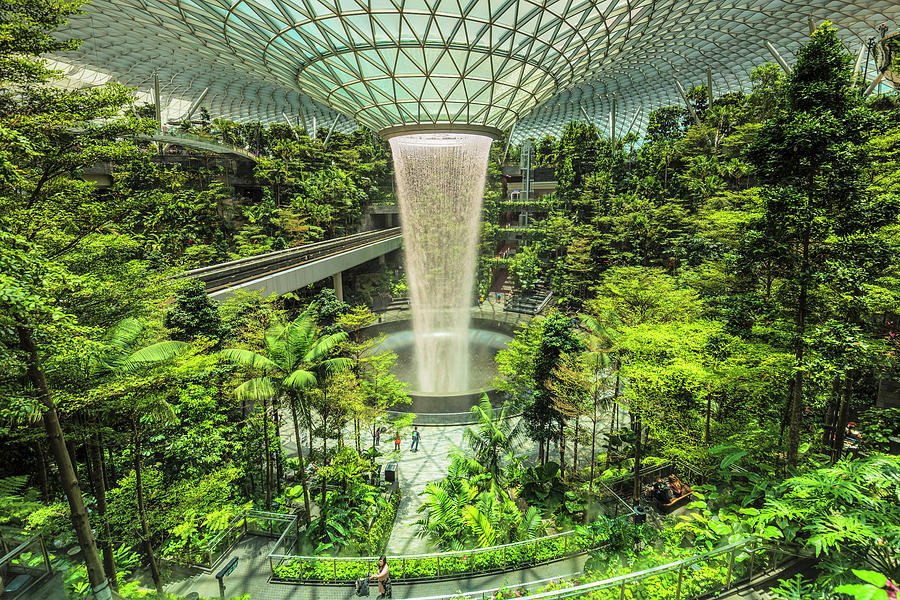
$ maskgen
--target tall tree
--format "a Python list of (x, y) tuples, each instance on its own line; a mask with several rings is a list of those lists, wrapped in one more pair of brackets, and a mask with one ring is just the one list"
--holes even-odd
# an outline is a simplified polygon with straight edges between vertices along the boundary
[(225, 358), (262, 374), (246, 381), (235, 389), (235, 394), (241, 399), (264, 403), (273, 398), (286, 397), (291, 407), (298, 448), (299, 474), (303, 491), (307, 522), (309, 522), (311, 511), (303, 453), (299, 445), (300, 437), (297, 413), (309, 409), (306, 399), (307, 391), (317, 386), (320, 377), (324, 374), (336, 373), (352, 366), (350, 359), (339, 357), (329, 357), (332, 350), (347, 340), (347, 333), (341, 331), (327, 335), (319, 335), (317, 326), (311, 314), (307, 311), (285, 326), (273, 326), (265, 334), (266, 355), (244, 349), (226, 349), (221, 352)]
[(824, 23), (813, 34), (809, 43), (798, 51), (797, 60), (783, 87), (783, 110), (765, 122), (748, 155), (758, 169), (761, 180), (765, 183), (763, 214), (752, 227), (761, 240), (774, 246), (791, 290), (790, 308), (793, 313), (793, 347), (796, 364), (788, 407), (789, 417), (787, 460), (789, 465), (797, 465), (802, 422), (806, 400), (806, 340), (813, 309), (811, 296), (830, 267), (827, 247), (834, 236), (844, 236), (871, 229), (881, 222), (883, 213), (864, 195), (862, 177), (867, 160), (864, 142), (877, 125), (872, 113), (866, 109), (852, 79), (851, 59), (830, 23)]

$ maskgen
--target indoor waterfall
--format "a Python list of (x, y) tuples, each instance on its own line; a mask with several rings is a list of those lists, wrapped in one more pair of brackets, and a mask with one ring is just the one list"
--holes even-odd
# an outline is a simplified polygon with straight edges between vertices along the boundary
[(406, 267), (413, 321), (418, 387), (420, 392), (460, 392), (469, 388), (468, 338), (482, 202), (488, 158), (492, 140), (484, 135), (447, 133), (402, 135), (390, 139), (393, 156), (405, 249)]

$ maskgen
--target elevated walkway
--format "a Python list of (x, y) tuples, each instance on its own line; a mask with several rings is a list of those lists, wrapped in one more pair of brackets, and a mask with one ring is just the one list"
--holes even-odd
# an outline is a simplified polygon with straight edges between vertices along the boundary
[(255, 162), (259, 159), (256, 155), (240, 147), (211, 140), (192, 134), (176, 130), (136, 136), (143, 141), (149, 141), (167, 144), (175, 144), (218, 154), (235, 156)]
[(229, 297), (239, 290), (260, 290), (267, 296), (288, 293), (329, 277), (339, 278), (342, 272), (398, 249), (402, 246), (402, 236), (399, 227), (385, 230), (361, 233), (322, 242), (315, 243), (192, 270), (185, 273), (179, 277), (195, 279), (205, 283), (207, 293), (212, 299), (221, 301)]

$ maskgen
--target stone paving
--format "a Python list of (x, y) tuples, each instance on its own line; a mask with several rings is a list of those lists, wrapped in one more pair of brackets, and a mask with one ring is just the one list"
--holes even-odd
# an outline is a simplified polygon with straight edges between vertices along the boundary
[[(427, 539), (416, 535), (418, 528), (414, 523), (423, 516), (419, 511), (423, 501), (419, 494), (423, 492), (427, 483), (439, 480), (446, 476), (450, 453), (457, 447), (461, 447), (465, 426), (420, 428), (421, 436), (418, 453), (409, 449), (409, 435), (401, 447), (400, 453), (392, 453), (398, 462), (398, 477), (403, 494), (386, 551), (387, 555), (400, 555), (423, 554), (439, 551)], [(381, 445), (393, 447), (393, 442), (384, 441)]]
[[(286, 584), (269, 582), (270, 568), (265, 558), (275, 541), (270, 539), (252, 536), (238, 543), (229, 555), (239, 557), (238, 566), (234, 572), (225, 578), (225, 598), (233, 598), (249, 593), (251, 600), (349, 600), (355, 596), (351, 585)], [(448, 596), (465, 592), (489, 591), (485, 596), (490, 598), (490, 591), (500, 587), (515, 586), (561, 578), (580, 573), (586, 557), (578, 556), (556, 562), (520, 570), (468, 578), (425, 583), (393, 583), (393, 599), (427, 598), (437, 596)], [(204, 598), (219, 598), (219, 585), (213, 574), (198, 572), (166, 585), (166, 592), (184, 595), (195, 593)], [(376, 586), (371, 589), (370, 599), (374, 600), (378, 594)], [(223, 561), (215, 570), (222, 569)]]
[[(439, 480), (446, 475), (450, 453), (463, 446), (463, 433), (467, 426), (420, 427), (421, 439), (418, 452), (410, 451), (410, 434), (405, 432), (400, 452), (393, 452), (393, 440), (385, 436), (378, 448), (386, 454), (378, 459), (381, 464), (398, 461), (398, 477), (404, 493), (387, 548), (387, 555), (423, 554), (440, 551), (425, 538), (418, 537), (415, 521), (423, 516), (417, 511), (422, 504), (421, 494), (428, 482)], [(234, 573), (226, 578), (226, 598), (249, 593), (252, 600), (312, 599), (317, 600), (345, 599), (353, 595), (348, 586), (279, 584), (269, 582), (271, 570), (266, 557), (276, 540), (252, 536), (238, 543), (225, 558), (238, 557), (240, 561)], [(575, 557), (555, 563), (511, 572), (434, 583), (398, 584), (394, 586), (394, 598), (420, 598), (520, 584), (580, 572), (584, 557)], [(212, 574), (197, 570), (183, 574), (166, 586), (166, 591), (183, 595), (194, 591), (202, 597), (219, 598), (219, 587), (214, 575), (226, 562), (222, 559)], [(281, 429), (283, 446), (288, 457), (295, 457), (297, 449), (290, 414), (285, 414)], [(305, 453), (309, 450), (304, 436), (300, 444)], [(522, 451), (531, 450), (531, 445), (523, 440)]]

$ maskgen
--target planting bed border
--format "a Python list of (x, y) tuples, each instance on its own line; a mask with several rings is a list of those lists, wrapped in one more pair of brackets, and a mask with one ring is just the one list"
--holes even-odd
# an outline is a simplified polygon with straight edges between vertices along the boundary
[[(464, 578), (493, 573), (501, 573), (551, 563), (595, 549), (602, 547), (606, 539), (598, 539), (569, 531), (553, 535), (492, 547), (442, 553), (387, 557), (394, 582), (422, 582)], [(372, 574), (379, 557), (337, 557), (281, 555), (272, 553), (268, 556), (272, 573), (271, 581), (279, 583), (310, 583), (332, 585), (345, 585), (359, 577)], [(539, 545), (561, 539), (563, 544), (561, 551), (542, 552)], [(308, 572), (316, 569), (317, 564), (329, 565), (320, 571), (331, 572), (331, 577), (303, 576)], [(414, 561), (423, 563), (419, 568), (427, 574), (407, 576), (409, 565)], [(468, 570), (453, 570), (460, 562), (468, 563)], [(297, 569), (298, 575), (284, 575), (286, 569)], [(521, 548), (527, 550), (530, 545), (532, 551), (523, 557)], [(516, 552), (518, 556), (506, 558), (510, 552)], [(481, 560), (475, 559), (480, 555), (487, 555)]]

